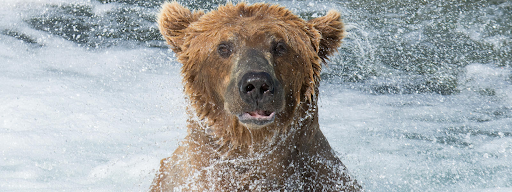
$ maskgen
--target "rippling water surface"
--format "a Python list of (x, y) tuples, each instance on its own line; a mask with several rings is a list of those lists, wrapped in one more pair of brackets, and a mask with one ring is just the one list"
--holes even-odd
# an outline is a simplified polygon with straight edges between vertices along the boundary
[[(504, 0), (484, 1), (379, 1), (349, 1), (266, 1), (286, 6), (305, 19), (321, 16), (332, 8), (341, 11), (348, 33), (342, 46), (323, 71), (320, 101), (321, 128), (350, 171), (368, 191), (512, 191), (512, 21), (512, 2)], [(148, 189), (160, 159), (169, 156), (186, 133), (184, 109), (186, 104), (183, 98), (179, 65), (160, 37), (155, 22), (155, 15), (162, 1), (108, 0), (9, 0), (0, 2), (0, 120), (0, 191), (143, 191)], [(226, 1), (182, 1), (190, 7), (209, 10)]]

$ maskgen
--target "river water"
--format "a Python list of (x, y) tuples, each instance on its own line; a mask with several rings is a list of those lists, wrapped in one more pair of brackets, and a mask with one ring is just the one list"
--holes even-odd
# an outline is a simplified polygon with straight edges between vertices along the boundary
[[(512, 191), (512, 21), (512, 2), (504, 0), (482, 1), (386, 1), (355, 0), (351, 1), (267, 1), (285, 6), (305, 19), (321, 16), (332, 8), (340, 11), (348, 33), (339, 51), (323, 70), (320, 101), (320, 125), (331, 144), (350, 171), (367, 191)], [(186, 134), (184, 110), (186, 103), (183, 97), (179, 63), (160, 37), (155, 21), (155, 15), (162, 1), (108, 0), (3, 0), (0, 5), (0, 191), (147, 191), (162, 158), (169, 156)], [(181, 1), (189, 7), (209, 10), (226, 1)]]

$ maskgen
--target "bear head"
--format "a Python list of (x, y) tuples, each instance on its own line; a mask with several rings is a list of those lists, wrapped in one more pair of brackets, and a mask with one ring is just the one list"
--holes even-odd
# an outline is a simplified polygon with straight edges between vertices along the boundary
[(339, 46), (344, 34), (343, 24), (339, 12), (331, 11), (324, 16), (307, 21), (300, 18), (285, 8), (277, 5), (240, 3), (236, 5), (228, 4), (208, 13), (200, 11), (191, 11), (175, 2), (163, 4), (158, 20), (161, 33), (182, 64), (182, 72), (186, 95), (190, 101), (196, 116), (202, 120), (207, 119), (208, 125), (220, 125), (231, 128), (231, 132), (243, 132), (243, 130), (276, 129), (294, 120), (295, 113), (301, 103), (315, 104), (320, 77), (321, 65)]

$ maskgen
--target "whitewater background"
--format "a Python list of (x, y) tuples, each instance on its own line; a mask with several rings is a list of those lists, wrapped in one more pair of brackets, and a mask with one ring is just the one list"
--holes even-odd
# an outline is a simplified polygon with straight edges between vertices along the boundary
[[(321, 95), (319, 100), (321, 129), (351, 173), (367, 191), (512, 191), (512, 2), (504, 0), (482, 1), (399, 1), (348, 0), (344, 1), (267, 1), (285, 6), (306, 19), (320, 16), (332, 9), (339, 10), (346, 24), (347, 36), (342, 46), (322, 73)], [(185, 101), (181, 85), (180, 65), (159, 36), (154, 17), (162, 0), (137, 1), (133, 0), (1, 0), (0, 8), (0, 191), (147, 191), (161, 159), (170, 156), (186, 133)], [(209, 10), (226, 1), (198, 1), (180, 1), (191, 7)]]

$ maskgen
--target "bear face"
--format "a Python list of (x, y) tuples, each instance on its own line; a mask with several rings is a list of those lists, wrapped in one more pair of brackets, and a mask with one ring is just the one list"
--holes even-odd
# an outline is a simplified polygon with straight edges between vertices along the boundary
[(299, 104), (316, 97), (321, 64), (339, 45), (343, 36), (343, 25), (337, 12), (329, 12), (326, 16), (306, 22), (284, 8), (275, 5), (261, 4), (248, 5), (241, 3), (236, 5), (228, 4), (206, 14), (199, 11), (193, 12), (175, 2), (165, 4), (159, 19), (159, 27), (164, 37), (183, 65), (182, 72), (184, 78), (185, 92), (191, 101), (194, 110), (200, 119), (208, 119), (209, 125), (222, 123), (234, 129), (258, 129), (265, 128), (276, 129), (290, 122)]

